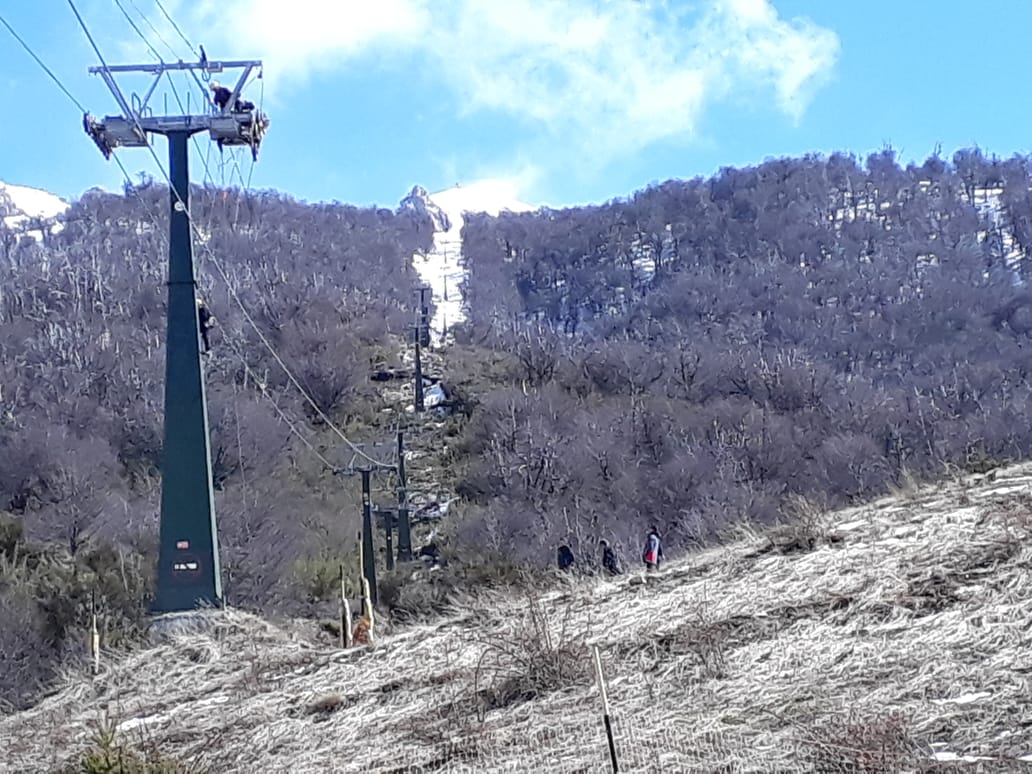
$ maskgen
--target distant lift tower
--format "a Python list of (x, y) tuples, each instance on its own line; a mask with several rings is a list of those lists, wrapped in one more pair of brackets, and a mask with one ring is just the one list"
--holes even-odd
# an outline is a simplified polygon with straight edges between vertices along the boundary
[[(213, 500), (208, 421), (199, 340), (189, 203), (188, 140), (192, 134), (205, 131), (221, 146), (249, 145), (255, 158), (269, 122), (265, 115), (238, 97), (253, 69), (261, 67), (261, 61), (203, 61), (196, 63), (169, 63), (91, 67), (88, 72), (101, 75), (123, 113), (98, 119), (86, 113), (83, 127), (108, 159), (115, 148), (149, 146), (151, 133), (168, 137), (171, 196), (164, 430), (159, 555), (156, 596), (151, 611), (161, 614), (223, 604), (216, 521)], [(207, 89), (198, 74), (218, 73), (230, 68), (243, 70), (225, 106), (201, 115), (154, 116), (147, 104), (163, 75), (174, 71), (188, 71), (208, 104)], [(129, 102), (115, 82), (115, 73), (149, 73), (155, 78), (142, 99), (133, 93)]]

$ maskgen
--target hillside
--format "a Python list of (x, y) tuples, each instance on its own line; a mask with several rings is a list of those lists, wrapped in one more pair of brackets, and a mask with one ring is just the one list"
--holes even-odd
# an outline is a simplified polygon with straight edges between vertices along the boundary
[[(354, 565), (360, 505), (359, 482), (336, 475), (355, 455), (319, 412), (352, 441), (389, 460), (402, 430), (418, 546), (432, 540), (451, 563), (432, 585), (384, 576), (383, 617), (427, 620), (459, 594), (552, 565), (562, 543), (581, 556), (594, 554), (599, 537), (633, 553), (646, 529), (657, 526), (671, 558), (723, 542), (733, 524), (770, 525), (790, 519), (800, 499), (831, 510), (873, 500), (911, 480), (936, 480), (945, 469), (978, 473), (1032, 456), (1032, 158), (996, 159), (975, 149), (902, 167), (890, 149), (861, 160), (841, 154), (775, 160), (702, 179), (666, 182), (597, 207), (527, 211), (504, 190), (453, 189), (430, 196), (417, 187), (396, 210), (298, 202), (279, 193), (197, 187), (192, 197), (199, 288), (219, 322), (205, 363), (215, 495), (226, 600), (232, 607), (292, 618), (332, 617), (339, 562)], [(91, 190), (33, 239), (0, 223), (0, 620), (0, 710), (30, 708), (83, 639), (94, 594), (118, 647), (133, 647), (151, 596), (160, 477), (167, 199), (166, 188), (144, 178), (118, 196)], [(446, 283), (449, 299), (435, 298), (435, 321), (450, 328), (447, 345), (424, 351), (425, 372), (442, 383), (451, 410), (411, 413), (414, 289), (429, 277)], [(370, 501), (381, 506), (398, 501), (394, 480), (377, 475)]]
[(1019, 771), (1032, 768), (1032, 728), (1028, 717), (1032, 536), (1032, 465), (1025, 464), (918, 489), (909, 487), (862, 507), (822, 515), (799, 504), (800, 526), (742, 538), (671, 564), (645, 583), (637, 572), (610, 583), (588, 579), (534, 598), (473, 599), (446, 622), (384, 636), (375, 646), (341, 653), (306, 642), (301, 623), (281, 627), (237, 612), (226, 613), (210, 633), (181, 636), (118, 660), (108, 655), (99, 678), (69, 675), (63, 688), (31, 710), (0, 720), (2, 772), (53, 770), (80, 757), (102, 729), (114, 730), (116, 743), (173, 757), (205, 771), (478, 772), (521, 771), (604, 772), (608, 763), (587, 645), (598, 643), (608, 680), (622, 772), (721, 771)]

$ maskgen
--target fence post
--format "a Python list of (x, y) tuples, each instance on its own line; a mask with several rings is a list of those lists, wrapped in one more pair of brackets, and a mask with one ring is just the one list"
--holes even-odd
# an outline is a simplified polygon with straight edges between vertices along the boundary
[(91, 666), (93, 676), (98, 675), (100, 670), (100, 640), (97, 622), (95, 599), (95, 591), (91, 591), (91, 618), (90, 641)]
[(612, 728), (605, 680), (602, 668), (599, 648), (595, 645), (593, 651), (594, 668), (602, 702), (604, 726), (606, 732), (613, 774), (618, 774), (619, 768)]

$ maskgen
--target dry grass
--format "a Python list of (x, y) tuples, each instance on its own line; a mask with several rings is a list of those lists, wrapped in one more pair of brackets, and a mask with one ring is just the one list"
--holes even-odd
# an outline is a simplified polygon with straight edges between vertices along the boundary
[(483, 599), (458, 618), (385, 637), (375, 647), (342, 652), (320, 649), (295, 632), (231, 611), (208, 633), (183, 634), (110, 665), (99, 678), (70, 677), (64, 689), (29, 711), (0, 720), (0, 772), (56, 770), (84, 754), (99, 716), (118, 717), (121, 743), (146, 745), (200, 769), (222, 772), (607, 772), (597, 693), (589, 678), (588, 645), (599, 643), (607, 675), (622, 772), (774, 772), (1021, 771), (1032, 752), (1032, 714), (1028, 713), (1032, 668), (1032, 464), (928, 488), (810, 521), (789, 552), (764, 535), (692, 556), (646, 578), (626, 575), (615, 582), (596, 580), (536, 599)]

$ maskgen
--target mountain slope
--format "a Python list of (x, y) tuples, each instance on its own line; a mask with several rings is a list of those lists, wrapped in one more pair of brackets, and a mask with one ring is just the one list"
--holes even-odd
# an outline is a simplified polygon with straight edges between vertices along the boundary
[(621, 771), (931, 771), (970, 764), (977, 771), (1021, 771), (1032, 763), (1032, 730), (1027, 713), (1032, 635), (1027, 616), (1032, 599), (1032, 463), (891, 496), (865, 506), (825, 516), (804, 509), (801, 525), (694, 555), (643, 581), (638, 572), (610, 582), (587, 580), (535, 598), (479, 600), (447, 622), (383, 637), (375, 647), (341, 652), (306, 643), (292, 627), (281, 628), (241, 613), (226, 613), (212, 633), (181, 637), (107, 665), (97, 679), (72, 676), (63, 690), (31, 710), (0, 721), (0, 739), (7, 740), (0, 771), (39, 771), (80, 757), (101, 723), (117, 724), (117, 735), (127, 746), (152, 748), (213, 771), (499, 772), (503, 771), (608, 772), (597, 692), (592, 684), (589, 644), (599, 644), (608, 681)]

